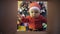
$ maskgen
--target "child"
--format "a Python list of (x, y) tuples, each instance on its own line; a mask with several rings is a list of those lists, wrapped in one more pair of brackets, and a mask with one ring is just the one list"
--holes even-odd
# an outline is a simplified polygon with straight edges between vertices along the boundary
[(41, 15), (40, 14), (40, 5), (38, 3), (34, 2), (33, 2), (29, 5), (29, 13), (30, 15), (25, 17), (21, 17), (23, 23), (29, 23), (29, 30), (34, 31), (43, 31), (43, 28), (42, 23), (46, 23), (48, 21)]

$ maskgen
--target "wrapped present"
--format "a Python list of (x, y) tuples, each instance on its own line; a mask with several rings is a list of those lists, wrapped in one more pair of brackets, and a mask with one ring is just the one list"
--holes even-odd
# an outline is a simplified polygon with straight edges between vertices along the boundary
[(46, 30), (47, 26), (47, 24), (45, 23), (42, 24), (44, 30)]
[(26, 31), (26, 26), (19, 26), (19, 29), (17, 30), (22, 31)]

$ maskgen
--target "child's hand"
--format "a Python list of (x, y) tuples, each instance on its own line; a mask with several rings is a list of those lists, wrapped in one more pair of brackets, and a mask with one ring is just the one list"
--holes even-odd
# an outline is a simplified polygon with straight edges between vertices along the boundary
[(17, 23), (18, 24), (20, 24), (18, 20)]

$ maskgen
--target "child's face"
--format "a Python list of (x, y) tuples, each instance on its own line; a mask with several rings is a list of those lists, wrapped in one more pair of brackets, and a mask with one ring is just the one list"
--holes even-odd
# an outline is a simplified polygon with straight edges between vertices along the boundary
[(41, 12), (36, 9), (29, 11), (31, 17), (35, 17), (35, 18), (39, 17), (40, 13)]

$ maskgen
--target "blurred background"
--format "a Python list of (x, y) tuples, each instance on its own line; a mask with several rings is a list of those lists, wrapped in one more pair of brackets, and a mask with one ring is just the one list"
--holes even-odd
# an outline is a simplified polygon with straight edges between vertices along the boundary
[[(40, 14), (46, 18), (47, 18), (48, 13), (46, 12), (48, 11), (47, 6), (47, 1), (18, 1), (18, 8), (17, 21), (17, 31), (27, 31), (28, 29), (28, 23), (21, 23), (20, 17), (23, 16), (25, 17), (29, 15), (28, 11), (29, 9), (29, 4), (33, 2), (37, 2), (41, 7), (40, 11), (41, 9), (41, 13)], [(46, 30), (47, 27), (47, 23), (46, 25), (45, 23), (43, 28)]]

